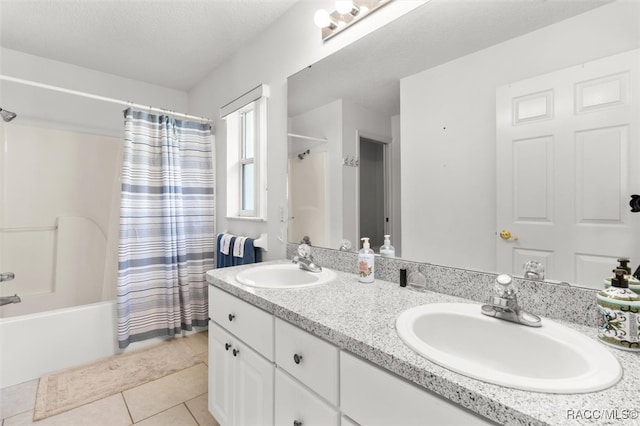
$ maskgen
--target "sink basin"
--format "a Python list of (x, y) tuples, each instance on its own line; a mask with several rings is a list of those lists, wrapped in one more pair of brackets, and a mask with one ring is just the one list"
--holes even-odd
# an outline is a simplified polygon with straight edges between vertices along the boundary
[(268, 265), (258, 266), (243, 270), (236, 275), (236, 279), (239, 283), (253, 287), (268, 288), (285, 288), (290, 289), (311, 287), (325, 283), (335, 279), (336, 275), (334, 271), (324, 268), (321, 272), (316, 273), (303, 270), (296, 264), (278, 264), (276, 265)]
[(622, 369), (618, 361), (602, 344), (558, 323), (544, 319), (540, 328), (530, 327), (482, 315), (480, 304), (444, 303), (418, 306), (402, 312), (396, 320), (396, 329), (401, 339), (416, 352), (433, 362), (461, 374), (483, 381), (517, 389), (549, 393), (585, 393), (605, 389), (618, 382), (622, 374)]

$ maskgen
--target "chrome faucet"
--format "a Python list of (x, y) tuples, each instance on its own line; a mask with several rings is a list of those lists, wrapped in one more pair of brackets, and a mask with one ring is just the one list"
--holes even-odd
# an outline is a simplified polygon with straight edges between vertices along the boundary
[(544, 281), (545, 277), (544, 266), (539, 261), (531, 260), (526, 262), (523, 266), (524, 272), (524, 278), (528, 279)]
[(0, 273), (0, 282), (10, 281), (14, 279), (15, 278), (15, 274), (11, 272), (6, 272), (8, 273)]
[(485, 315), (533, 327), (541, 327), (541, 318), (535, 315), (520, 309), (517, 302), (516, 289), (511, 276), (504, 274), (497, 276), (489, 303), (482, 306), (481, 311)]
[(292, 260), (293, 263), (297, 263), (301, 269), (311, 272), (318, 273), (322, 271), (322, 267), (314, 263), (314, 260), (309, 245), (305, 244), (300, 244), (298, 248), (298, 255), (294, 256)]
[[(20, 297), (18, 297), (16, 293), (14, 296), (12, 296), (0, 297), (0, 306), (3, 306), (9, 304), (20, 303), (21, 301)], [(0, 273), (0, 282), (10, 281), (14, 279), (15, 278), (15, 274), (11, 272), (8, 272), (4, 273)]]
[(12, 296), (0, 297), (0, 306), (3, 306), (9, 304), (20, 303), (21, 301), (20, 297), (16, 295)]

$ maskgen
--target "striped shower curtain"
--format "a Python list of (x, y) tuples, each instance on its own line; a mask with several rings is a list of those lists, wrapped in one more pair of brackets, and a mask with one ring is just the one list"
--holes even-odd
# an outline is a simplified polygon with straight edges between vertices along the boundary
[(126, 109), (125, 114), (125, 134), (121, 189), (119, 260), (117, 307), (119, 348), (126, 348), (130, 343), (158, 336), (173, 335), (196, 326), (207, 326), (208, 310), (206, 271), (214, 267), (214, 202), (211, 125), (178, 120), (174, 118)]

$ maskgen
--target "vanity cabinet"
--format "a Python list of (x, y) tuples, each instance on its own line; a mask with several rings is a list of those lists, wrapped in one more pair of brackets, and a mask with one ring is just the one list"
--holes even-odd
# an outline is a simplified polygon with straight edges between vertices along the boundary
[(469, 426), (495, 424), (430, 392), (420, 388), (357, 357), (347, 352), (342, 351), (340, 355), (340, 384), (341, 406), (342, 412), (350, 418), (362, 425), (388, 425), (392, 424), (405, 425), (464, 425)]
[(209, 286), (210, 323), (209, 334), (209, 410), (221, 425), (243, 425), (334, 426), (411, 424), (434, 425), (489, 425), (493, 423), (395, 375), (336, 347), (332, 344), (215, 287)]
[(222, 426), (245, 425), (273, 425), (274, 395), (273, 333), (273, 316), (223, 291), (210, 286), (209, 291), (210, 315), (212, 319), (209, 323), (209, 394), (208, 409)]

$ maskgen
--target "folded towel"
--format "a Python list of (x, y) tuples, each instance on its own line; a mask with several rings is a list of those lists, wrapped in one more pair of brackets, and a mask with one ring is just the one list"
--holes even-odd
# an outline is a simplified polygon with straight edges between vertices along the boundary
[(242, 258), (244, 255), (245, 242), (247, 239), (247, 237), (237, 237), (234, 243), (233, 248), (233, 256), (236, 257)]
[[(218, 234), (216, 239), (217, 243), (216, 264), (216, 268), (223, 268), (231, 266), (241, 265), (261, 262), (262, 258), (261, 249), (254, 246), (254, 239), (246, 237), (239, 237), (229, 234)], [(226, 253), (222, 252), (226, 245)]]
[(231, 247), (231, 241), (233, 237), (233, 235), (229, 234), (224, 234), (221, 243), (222, 245), (220, 249), (221, 252), (226, 255), (229, 255), (230, 245)]

